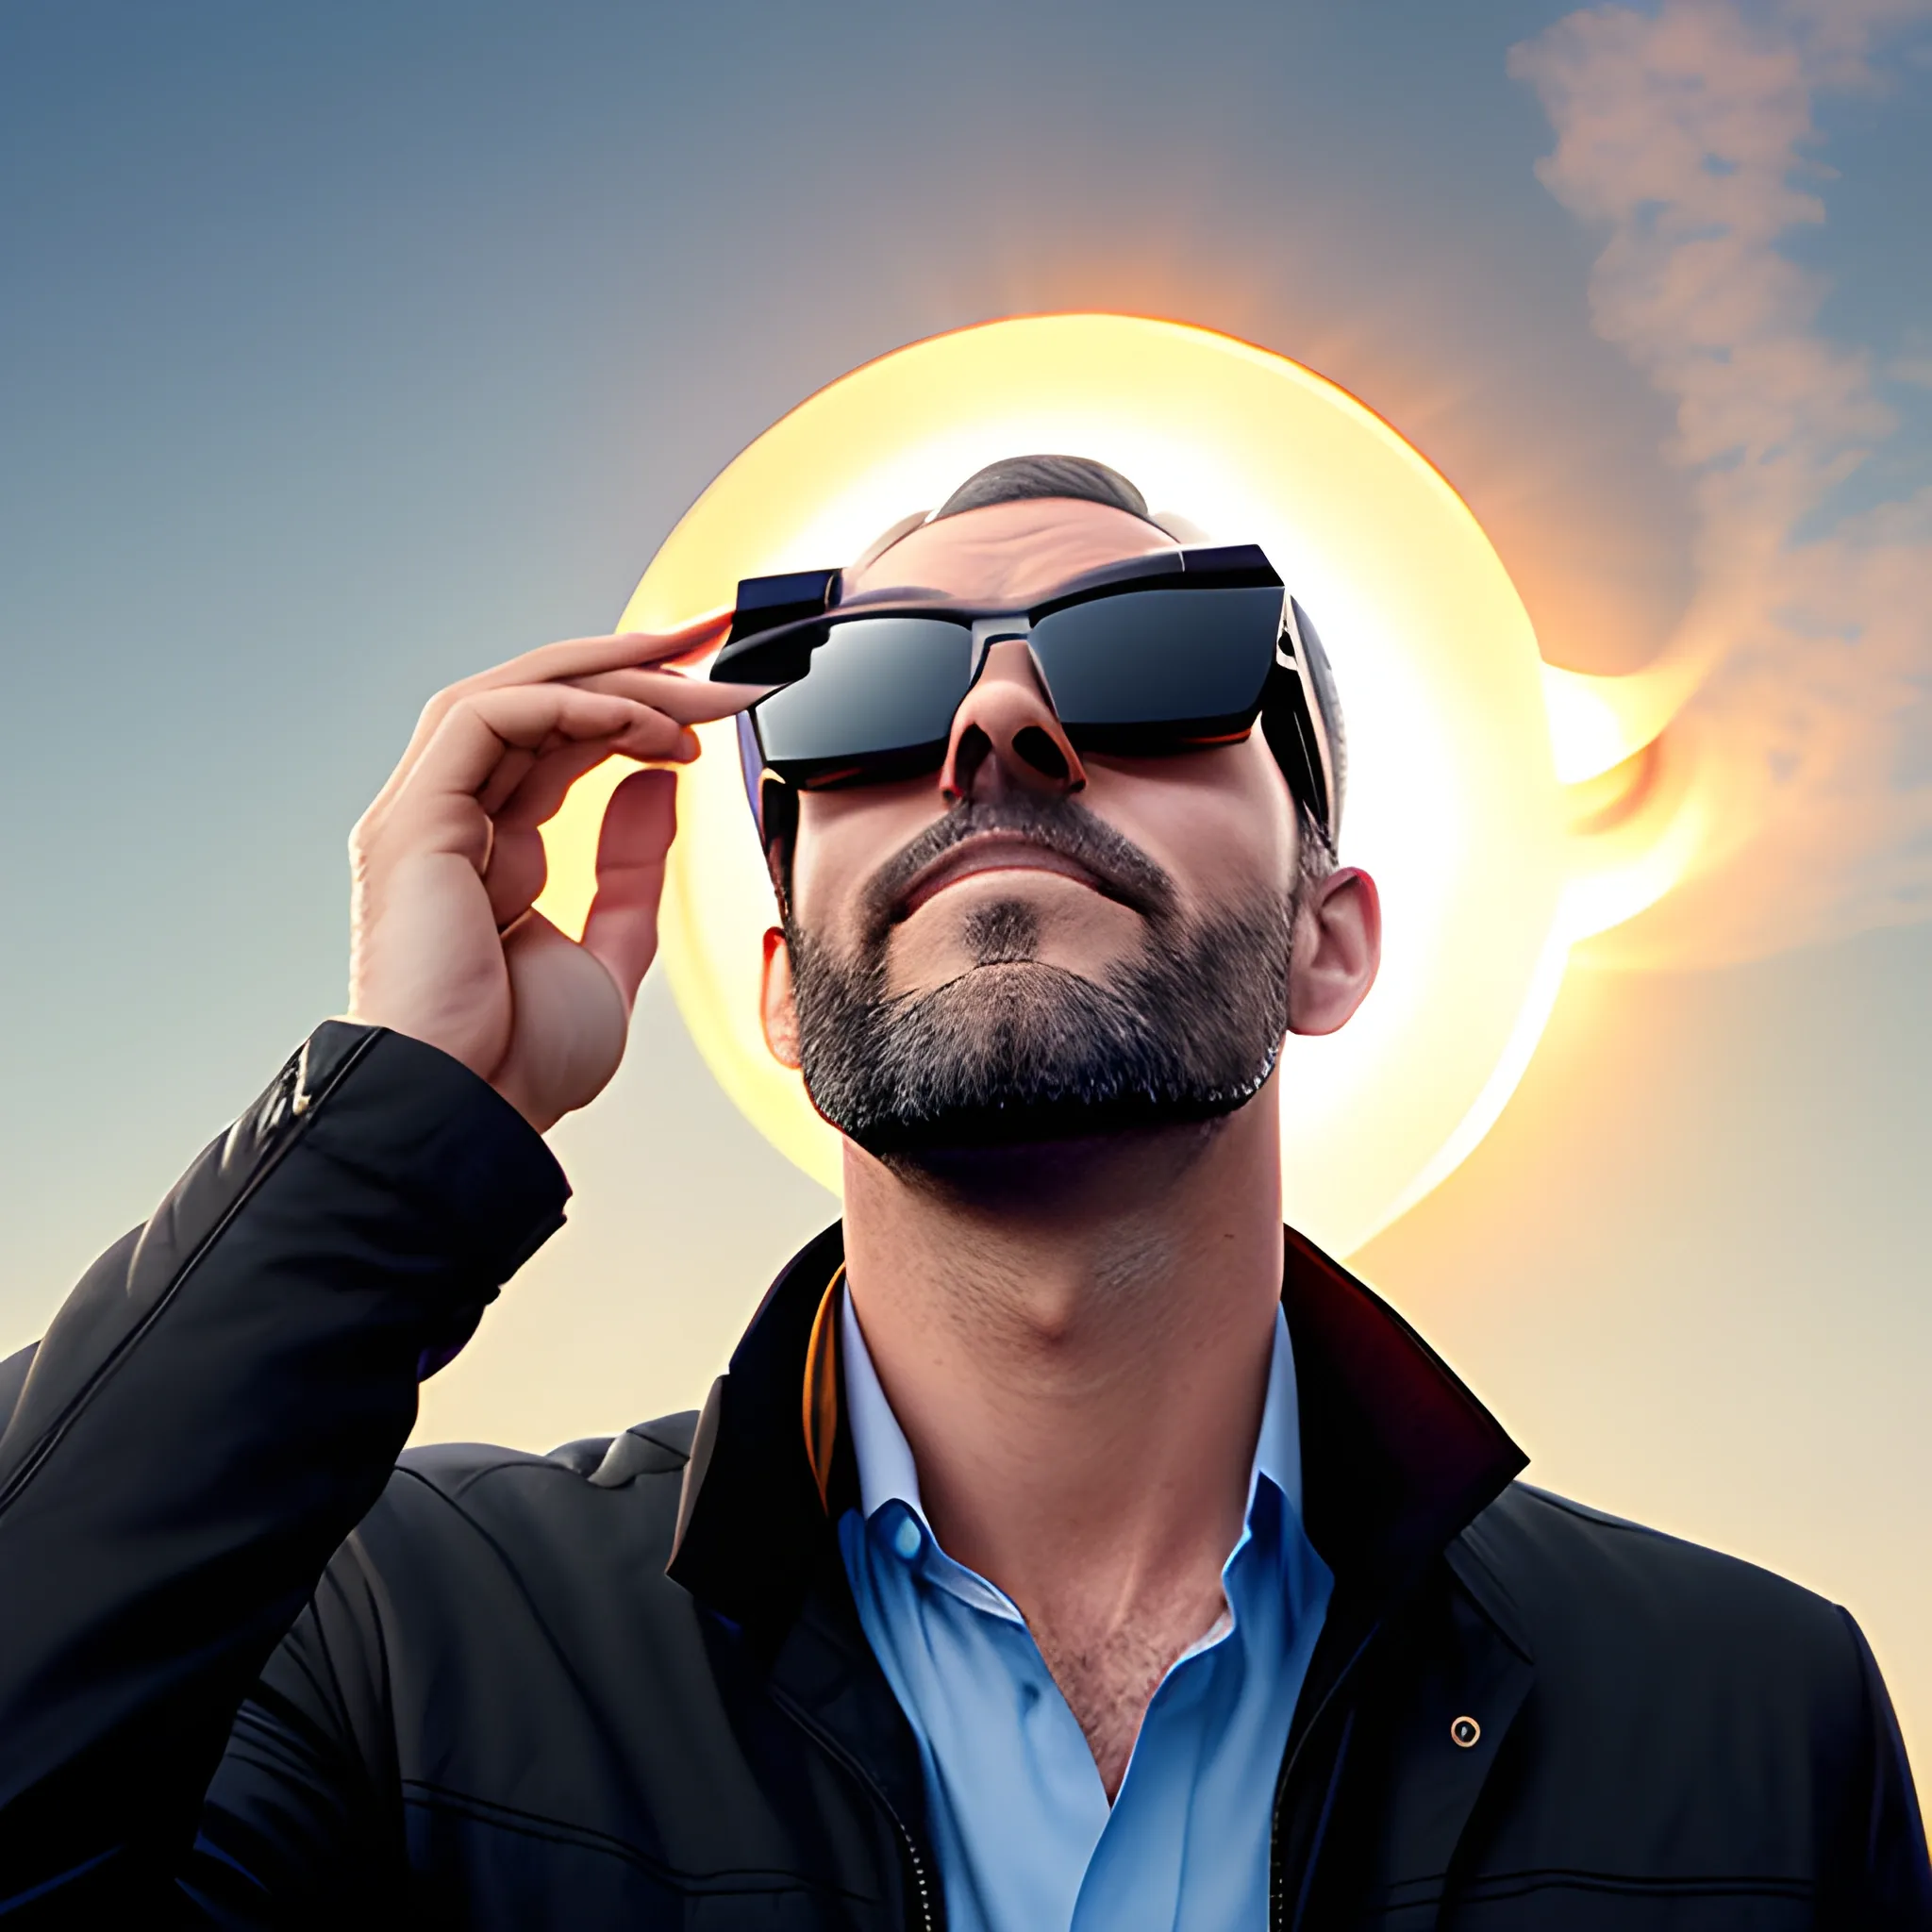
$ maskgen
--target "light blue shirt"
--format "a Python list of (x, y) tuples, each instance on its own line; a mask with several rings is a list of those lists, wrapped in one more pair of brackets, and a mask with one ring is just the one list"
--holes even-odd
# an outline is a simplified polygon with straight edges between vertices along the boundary
[(1243, 1530), (1222, 1571), (1226, 1613), (1169, 1669), (1154, 1695), (1111, 1807), (1083, 1734), (1018, 1609), (1000, 1590), (941, 1551), (924, 1514), (912, 1455), (880, 1385), (849, 1298), (841, 1290), (841, 1358), (862, 1502), (839, 1523), (841, 1550), (865, 1632), (918, 1740), (932, 1831), (952, 1932), (1265, 1932), (1268, 1917), (1273, 1799), (1292, 1713), (1327, 1607), (1333, 1576), (1304, 1533), (1295, 1373), (1286, 1322), (1279, 1316)]

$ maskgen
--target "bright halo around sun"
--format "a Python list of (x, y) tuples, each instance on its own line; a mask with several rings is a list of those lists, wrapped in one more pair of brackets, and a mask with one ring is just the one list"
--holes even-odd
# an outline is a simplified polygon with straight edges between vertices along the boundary
[[(809, 398), (744, 450), (699, 498), (652, 559), (619, 628), (657, 631), (731, 602), (741, 576), (846, 564), (892, 523), (936, 505), (987, 462), (1044, 451), (1096, 458), (1136, 481), (1157, 514), (1183, 518), (1208, 541), (1258, 541), (1316, 624), (1332, 660), (1347, 729), (1349, 774), (1341, 856), (1378, 879), (1386, 919), (1384, 968), (1369, 1001), (1339, 1035), (1289, 1041), (1282, 1069), (1285, 1215), (1330, 1252), (1349, 1254), (1442, 1179), (1475, 1146), (1514, 1088), (1544, 1026), (1574, 941), (1639, 911), (1675, 879), (1685, 830), (1649, 788), (1639, 810), (1615, 774), (1664, 723), (1676, 694), (1545, 668), (1522, 601), (1474, 516), (1438, 473), (1385, 422), (1346, 392), (1291, 360), (1195, 326), (1116, 315), (1065, 315), (998, 322), (914, 344), (858, 369)], [(764, 1045), (758, 1010), (762, 936), (775, 916), (745, 799), (732, 723), (700, 728), (705, 756), (682, 775), (662, 926), (662, 956), (681, 1011), (708, 1064), (742, 1110), (791, 1158), (836, 1192), (841, 1173), (839, 1139)], [(567, 932), (580, 931), (590, 894), (596, 825), (621, 771), (613, 763), (580, 783), (545, 835), (553, 871), (540, 908)]]

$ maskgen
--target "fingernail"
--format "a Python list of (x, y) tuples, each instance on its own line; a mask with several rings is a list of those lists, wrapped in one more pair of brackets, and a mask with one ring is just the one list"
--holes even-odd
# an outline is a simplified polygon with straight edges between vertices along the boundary
[(687, 726), (681, 734), (680, 750), (682, 760), (687, 762), (696, 760), (702, 754), (702, 744), (695, 733)]

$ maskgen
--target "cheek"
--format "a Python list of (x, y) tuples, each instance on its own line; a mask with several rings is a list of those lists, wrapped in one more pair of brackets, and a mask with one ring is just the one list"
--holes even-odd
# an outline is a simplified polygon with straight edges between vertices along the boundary
[(1180, 757), (1148, 760), (1089, 759), (1089, 789), (1083, 799), (1165, 870), (1175, 883), (1184, 914), (1199, 917), (1265, 891), (1288, 890), (1294, 882), (1299, 857), (1294, 808), (1285, 782), (1258, 730), (1241, 743)]
[(912, 782), (801, 794), (791, 866), (791, 907), (799, 926), (841, 954), (849, 953), (858, 940), (861, 890), (883, 863), (944, 812), (930, 781)]
[[(1076, 802), (1122, 833), (1173, 879), (1184, 918), (1209, 916), (1292, 885), (1297, 857), (1294, 814), (1287, 788), (1258, 731), (1241, 743), (1195, 754), (1154, 759), (1088, 758), (1088, 784)], [(929, 779), (907, 783), (802, 794), (792, 864), (791, 904), (798, 925), (839, 956), (851, 958), (860, 946), (862, 891), (883, 864), (947, 811)], [(1139, 915), (1063, 879), (1004, 872), (950, 888), (893, 933), (888, 962), (894, 985), (908, 987), (950, 975), (971, 961), (981, 901), (1018, 900), (1036, 911), (1041, 959), (1079, 970), (1137, 947), (1146, 936)]]

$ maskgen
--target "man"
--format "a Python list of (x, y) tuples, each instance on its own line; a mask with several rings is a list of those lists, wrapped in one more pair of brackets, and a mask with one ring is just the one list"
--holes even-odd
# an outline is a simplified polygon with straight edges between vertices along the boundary
[[(1049, 457), (995, 465), (842, 576), (743, 586), (717, 684), (661, 668), (722, 630), (558, 643), (442, 693), (358, 831), (352, 1017), (325, 1024), (145, 1225), (103, 1257), (0, 1396), (0, 1897), (25, 1923), (958, 1928), (963, 1932), (1289, 1926), (1932, 1926), (1925, 1845), (1897, 1731), (1869, 1649), (1845, 1612), (1758, 1571), (1526, 1489), (1507, 1436), (1391, 1310), (1278, 1222), (1281, 1040), (1342, 1026), (1373, 986), (1380, 937), (1374, 887), (1329, 849), (1341, 808), (1340, 718), (1307, 620), (1254, 551), (1183, 552), (1125, 480), (1091, 462)], [(747, 766), (781, 914), (767, 947), (767, 1036), (845, 1137), (845, 1217), (780, 1275), (704, 1410), (540, 1457), (469, 1448), (399, 1454), (427, 1374), (560, 1219), (566, 1186), (537, 1136), (609, 1079), (651, 952), (675, 781), (641, 771), (614, 795), (580, 945), (528, 910), (542, 877), (537, 826), (600, 758), (688, 758), (691, 724), (757, 701)]]

